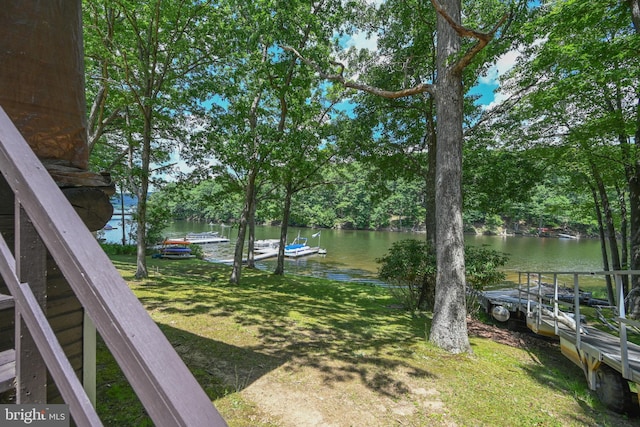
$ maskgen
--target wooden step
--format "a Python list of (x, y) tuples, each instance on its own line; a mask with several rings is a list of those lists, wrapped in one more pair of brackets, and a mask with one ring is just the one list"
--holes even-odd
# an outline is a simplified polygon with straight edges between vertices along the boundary
[(12, 296), (3, 294), (0, 294), (0, 310), (2, 310), (14, 307), (14, 300)]
[(10, 390), (14, 387), (15, 373), (15, 351), (11, 349), (1, 352), (0, 353), (0, 393)]

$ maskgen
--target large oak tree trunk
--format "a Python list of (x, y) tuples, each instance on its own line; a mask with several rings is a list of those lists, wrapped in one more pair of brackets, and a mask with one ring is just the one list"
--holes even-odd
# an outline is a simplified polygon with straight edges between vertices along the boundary
[(143, 133), (142, 166), (140, 184), (138, 188), (137, 195), (138, 199), (136, 216), (137, 228), (136, 237), (137, 235), (137, 266), (135, 276), (137, 279), (148, 278), (148, 273), (146, 258), (146, 254), (147, 240), (146, 235), (147, 213), (147, 198), (149, 186), (149, 174), (151, 158), (151, 135), (152, 131), (151, 116), (151, 110), (150, 108), (145, 111), (145, 119)]
[(437, 144), (436, 129), (432, 113), (427, 119), (428, 135), (428, 166), (426, 174), (426, 204), (425, 202), (426, 211), (425, 226), (426, 230), (426, 239), (432, 248), (435, 248), (436, 212), (435, 213), (436, 197), (435, 193), (436, 185), (436, 162)]
[[(460, 37), (439, 13), (437, 24), (437, 92), (436, 101), (437, 123), (436, 205), (436, 244), (437, 264), (436, 295), (433, 320), (430, 335), (430, 342), (452, 353), (471, 352), (468, 336), (466, 320), (465, 272), (461, 182), (462, 174), (462, 152), (463, 94), (461, 70), (450, 65), (455, 63), (460, 50)], [(460, 0), (442, 2), (445, 10), (455, 21), (460, 22)]]

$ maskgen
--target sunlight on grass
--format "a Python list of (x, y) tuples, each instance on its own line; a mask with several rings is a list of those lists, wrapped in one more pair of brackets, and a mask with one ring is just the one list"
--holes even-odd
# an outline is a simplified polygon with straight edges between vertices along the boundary
[[(393, 308), (396, 303), (384, 288), (366, 285), (332, 282), (315, 278), (279, 276), (256, 270), (243, 269), (243, 280), (240, 286), (229, 285), (230, 267), (193, 260), (174, 262), (149, 259), (150, 278), (138, 281), (134, 279), (135, 259), (124, 256), (113, 256), (114, 264), (231, 426), (281, 426), (279, 419), (246, 395), (246, 390), (265, 377), (294, 388), (317, 375), (317, 383), (310, 382), (304, 392), (334, 400), (336, 393), (344, 393), (342, 400), (356, 406), (393, 404), (396, 408), (385, 414), (391, 426), (401, 412), (407, 425), (575, 426), (582, 425), (609, 425), (608, 416), (588, 389), (580, 370), (563, 357), (556, 347), (515, 348), (477, 337), (471, 337), (474, 353), (470, 355), (450, 355), (427, 342), (430, 315), (410, 313)], [(107, 415), (105, 425), (148, 425), (148, 418), (103, 344), (99, 348), (99, 412)]]

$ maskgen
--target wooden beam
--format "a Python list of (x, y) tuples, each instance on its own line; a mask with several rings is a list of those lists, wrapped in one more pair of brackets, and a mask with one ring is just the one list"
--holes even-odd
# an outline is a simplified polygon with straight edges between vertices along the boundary
[(37, 345), (39, 352), (47, 363), (49, 370), (65, 401), (69, 406), (70, 413), (78, 426), (102, 426), (102, 424), (82, 387), (76, 374), (49, 323), (36, 297), (28, 283), (20, 283), (12, 264), (16, 264), (4, 239), (0, 236), (0, 274), (15, 298), (16, 310), (22, 312), (22, 318), (31, 333), (33, 340)]
[(227, 426), (201, 387), (161, 331), (129, 288), (104, 252), (29, 147), (4, 111), (0, 107), (0, 170), (32, 221), (36, 229), (72, 288), (156, 425), (161, 426)]
[[(20, 310), (16, 308), (15, 312), (16, 362), (16, 400), (17, 404), (30, 403), (47, 403), (47, 368), (29, 329), (26, 325)], [(39, 306), (46, 314), (46, 249), (36, 230), (23, 209), (16, 203), (15, 223), (16, 249), (16, 271), (19, 281), (24, 283), (28, 282)]]

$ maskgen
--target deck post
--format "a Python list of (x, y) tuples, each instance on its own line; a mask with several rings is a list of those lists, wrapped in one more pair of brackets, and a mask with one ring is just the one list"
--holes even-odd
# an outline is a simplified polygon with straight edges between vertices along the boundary
[(579, 349), (581, 348), (581, 335), (580, 330), (581, 332), (580, 309), (580, 301), (579, 278), (577, 273), (573, 275), (574, 279), (574, 319), (576, 327), (576, 348)]
[(620, 274), (615, 274), (616, 291), (618, 295), (617, 302), (619, 329), (619, 335), (621, 355), (621, 371), (623, 378), (627, 379), (631, 379), (631, 372), (629, 363), (627, 339), (627, 333), (626, 316), (625, 303), (624, 288)]
[(557, 337), (559, 331), (558, 322), (559, 311), (558, 296), (559, 298), (558, 289), (558, 274), (554, 272), (554, 332)]
[(542, 292), (541, 294), (542, 288), (541, 290), (542, 284), (542, 273), (538, 273), (537, 293), (536, 320), (536, 329), (539, 330), (541, 325), (542, 319)]
[(91, 319), (87, 314), (85, 309), (83, 317), (83, 386), (86, 393), (93, 406), (96, 407), (96, 352), (96, 328)]
[(531, 300), (530, 296), (531, 280), (530, 274), (531, 273), (527, 272), (527, 314), (528, 316), (531, 312)]
[[(16, 273), (23, 286), (29, 286), (43, 311), (46, 313), (46, 249), (31, 221), (16, 198), (15, 230), (16, 260)], [(22, 318), (19, 305), (15, 304), (15, 311), (16, 371), (16, 400), (17, 404), (26, 403), (47, 403), (47, 372), (46, 365), (27, 326)]]

